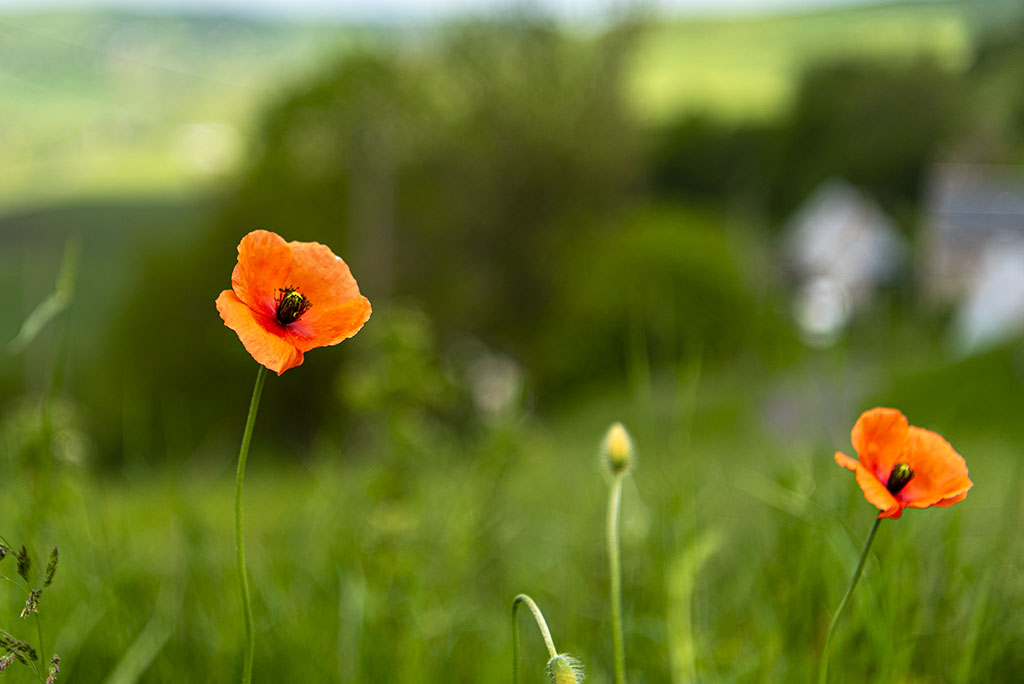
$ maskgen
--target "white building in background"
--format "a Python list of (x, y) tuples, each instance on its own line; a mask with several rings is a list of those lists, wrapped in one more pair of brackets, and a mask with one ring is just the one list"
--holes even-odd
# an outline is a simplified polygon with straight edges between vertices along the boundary
[(969, 354), (1006, 340), (1024, 331), (1024, 168), (1013, 166), (949, 164), (935, 167), (928, 189), (927, 216), (923, 234), (924, 260), (922, 272), (924, 293), (932, 303), (955, 306), (952, 339), (960, 352)]
[(797, 284), (793, 304), (794, 318), (806, 342), (816, 346), (827, 346), (838, 340), (852, 316), (868, 304), (876, 287), (894, 275), (905, 248), (893, 222), (876, 203), (843, 180), (832, 180), (820, 186), (791, 219), (785, 231), (784, 256), (788, 272)]

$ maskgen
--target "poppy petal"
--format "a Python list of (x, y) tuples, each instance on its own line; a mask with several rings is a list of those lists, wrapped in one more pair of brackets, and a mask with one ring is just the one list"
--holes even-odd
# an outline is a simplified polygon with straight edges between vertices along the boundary
[(852, 458), (841, 452), (835, 452), (834, 458), (837, 464), (854, 472), (856, 472), (860, 464), (856, 459)]
[(884, 484), (880, 482), (876, 476), (860, 462), (840, 452), (836, 452), (834, 458), (837, 464), (855, 472), (857, 481), (867, 501), (883, 512), (878, 517), (889, 517), (898, 518), (902, 513), (903, 506), (888, 490)]
[(881, 481), (887, 481), (892, 468), (900, 459), (909, 428), (907, 419), (899, 410), (888, 408), (875, 408), (863, 413), (857, 421), (851, 433), (851, 440), (861, 464), (873, 473)]
[(916, 508), (924, 508), (963, 494), (972, 486), (965, 461), (943, 437), (933, 431), (911, 426), (905, 447), (904, 460), (915, 474), (897, 496), (907, 505)]
[(283, 327), (274, 319), (255, 312), (231, 290), (224, 290), (218, 297), (216, 301), (217, 308), (226, 326), (235, 331), (246, 350), (257, 362), (280, 375), (287, 370), (303, 363), (303, 352), (295, 347), (287, 338)]
[(346, 263), (326, 246), (315, 242), (288, 242), (292, 255), (292, 263), (288, 284), (295, 287), (312, 302), (313, 307), (332, 307), (359, 296), (359, 288)]
[(276, 308), (275, 299), (278, 289), (289, 285), (290, 272), (292, 267), (292, 248), (278, 234), (265, 230), (256, 230), (247, 234), (238, 244), (238, 261), (232, 273), (232, 286), (239, 299), (253, 309), (267, 316), (273, 316)]
[(286, 327), (290, 341), (298, 350), (305, 352), (317, 347), (335, 345), (357, 333), (370, 317), (371, 307), (369, 300), (361, 295), (330, 308), (313, 308), (300, 320)]
[(968, 492), (965, 490), (959, 494), (947, 498), (933, 504), (938, 507), (948, 507), (953, 505), (965, 499)]

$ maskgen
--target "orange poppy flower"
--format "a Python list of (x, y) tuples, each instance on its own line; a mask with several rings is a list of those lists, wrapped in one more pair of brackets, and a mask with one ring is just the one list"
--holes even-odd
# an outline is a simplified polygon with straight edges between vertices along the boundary
[(274, 232), (256, 230), (246, 235), (238, 245), (238, 261), (232, 273), (232, 289), (223, 291), (216, 300), (217, 309), (226, 326), (235, 331), (245, 348), (257, 362), (279, 374), (303, 363), (305, 352), (318, 347), (335, 345), (357, 333), (371, 315), (371, 304), (361, 294), (348, 266), (327, 247), (315, 242), (287, 242)]
[(866, 499), (880, 510), (879, 518), (900, 518), (905, 507), (924, 508), (932, 506), (948, 507), (964, 499), (972, 486), (965, 460), (937, 433), (910, 425), (899, 410), (887, 408), (874, 408), (862, 414), (852, 429), (851, 440), (859, 461), (837, 451), (834, 457), (838, 464), (854, 472)]

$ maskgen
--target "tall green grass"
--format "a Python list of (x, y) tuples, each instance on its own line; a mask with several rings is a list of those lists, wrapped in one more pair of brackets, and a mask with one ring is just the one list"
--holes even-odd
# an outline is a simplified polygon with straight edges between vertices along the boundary
[[(253, 458), (246, 495), (249, 569), (252, 574), (257, 635), (256, 670), (266, 681), (413, 682), (507, 682), (510, 648), (507, 613), (510, 597), (527, 590), (543, 606), (560, 647), (584, 659), (593, 682), (612, 681), (603, 528), (606, 488), (596, 459), (597, 443), (612, 406), (625, 410), (644, 458), (625, 486), (622, 527), (624, 621), (631, 682), (740, 681), (810, 681), (815, 675), (824, 635), (875, 513), (847, 473), (832, 463), (831, 451), (849, 446), (842, 428), (830, 436), (813, 413), (797, 417), (803, 427), (789, 432), (760, 420), (755, 405), (725, 379), (705, 378), (685, 438), (658, 427), (664, 419), (613, 393), (561, 416), (525, 418), (403, 467), (401, 487), (395, 487), (390, 465), (329, 443), (291, 463), (270, 466), (269, 454)], [(40, 611), (68, 681), (227, 681), (237, 678), (242, 644), (231, 533), (231, 455), (225, 452), (165, 472), (101, 477), (65, 464), (35, 534), (38, 557), (48, 544), (61, 547), (61, 575)], [(880, 530), (860, 584), (834, 643), (832, 670), (834, 681), (1012, 681), (1024, 666), (1020, 524), (1023, 516), (1019, 448), (996, 435), (978, 436), (947, 429), (944, 433), (967, 459), (976, 488), (953, 509), (912, 511)], [(19, 536), (19, 514), (31, 494), (30, 471), (7, 457), (0, 522), (8, 538)], [(523, 640), (524, 663), (547, 661), (538, 641)], [(0, 594), (2, 615), (15, 615), (24, 597)], [(654, 386), (653, 405), (670, 406), (668, 393)], [(542, 681), (542, 670), (523, 667), (523, 681)]]

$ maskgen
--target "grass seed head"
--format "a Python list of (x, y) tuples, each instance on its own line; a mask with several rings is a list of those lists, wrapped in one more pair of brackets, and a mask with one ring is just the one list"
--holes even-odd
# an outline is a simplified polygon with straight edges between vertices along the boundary
[(624, 473), (632, 467), (634, 460), (634, 449), (631, 437), (625, 428), (621, 423), (616, 422), (607, 430), (602, 446), (602, 450), (608, 466), (613, 474)]
[(27, 664), (30, 661), (36, 661), (38, 658), (36, 651), (26, 642), (15, 639), (5, 634), (0, 644), (4, 648), (8, 650), (8, 655), (13, 657), (23, 664)]
[(59, 655), (55, 653), (51, 658), (49, 663), (48, 674), (44, 684), (54, 684), (60, 671), (60, 659)]
[(58, 563), (58, 550), (56, 546), (52, 549), (49, 560), (47, 565), (45, 578), (44, 587), (48, 587), (52, 583)]
[(16, 652), (12, 651), (6, 654), (0, 658), (0, 672), (5, 671), (14, 661), (16, 656)]
[(585, 681), (585, 675), (583, 666), (580, 661), (568, 654), (563, 653), (555, 656), (549, 660), (547, 667), (547, 674), (551, 684), (580, 684)]
[(27, 600), (25, 606), (21, 612), (20, 617), (24, 619), (37, 611), (40, 597), (41, 597), (42, 589), (36, 589), (31, 591)]
[(31, 560), (25, 545), (22, 545), (17, 554), (17, 572), (27, 583), (28, 579), (28, 573), (31, 567)]
[(3, 560), (8, 554), (10, 550), (6, 545), (0, 543), (0, 560)]

